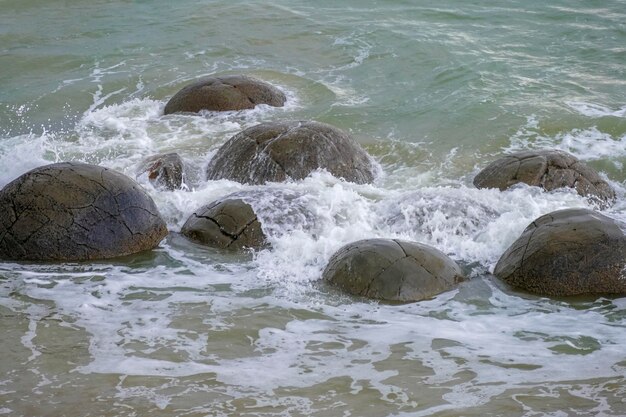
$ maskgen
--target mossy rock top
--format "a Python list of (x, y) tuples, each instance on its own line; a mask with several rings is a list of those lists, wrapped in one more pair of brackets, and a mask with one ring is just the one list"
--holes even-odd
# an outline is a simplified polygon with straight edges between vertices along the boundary
[(64, 162), (40, 167), (26, 173), (4, 187), (0, 192), (0, 212), (5, 213), (0, 219), (0, 259), (42, 261), (70, 261), (104, 259), (126, 255), (154, 248), (167, 235), (167, 228), (152, 199), (135, 181), (120, 173), (103, 167), (81, 163)]

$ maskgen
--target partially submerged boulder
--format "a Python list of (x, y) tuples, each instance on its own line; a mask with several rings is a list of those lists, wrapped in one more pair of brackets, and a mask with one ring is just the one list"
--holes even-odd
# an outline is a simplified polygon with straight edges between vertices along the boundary
[(167, 103), (164, 110), (164, 115), (181, 112), (191, 112), (196, 113), (202, 110), (217, 111), (226, 111), (252, 109), (259, 104), (265, 104), (276, 107), (282, 107), (286, 100), (284, 93), (277, 88), (266, 82), (245, 75), (225, 75), (227, 76), (206, 77), (186, 86), (174, 95)]
[(508, 155), (493, 162), (481, 171), (474, 179), (474, 185), (478, 188), (497, 188), (504, 190), (520, 182), (533, 186), (539, 186), (548, 191), (564, 187), (574, 188), (581, 196), (584, 196), (597, 203), (602, 207), (608, 207), (615, 199), (615, 193), (609, 184), (600, 177), (596, 171), (572, 155), (562, 151), (554, 150), (535, 150), (520, 152)]
[(408, 302), (432, 298), (438, 294), (451, 289), (464, 279), (462, 271), (456, 263), (437, 249), (420, 243), (386, 239), (367, 239), (348, 244), (337, 251), (331, 258), (323, 273), (324, 280), (352, 294), (381, 300)]
[(167, 234), (166, 226), (150, 196), (133, 180), (120, 173), (103, 167), (79, 163), (64, 162), (40, 167), (26, 173), (4, 187), (0, 192), (0, 246), (0, 259), (42, 261), (70, 261), (103, 259), (126, 255), (154, 248)]
[(265, 236), (253, 208), (241, 198), (227, 197), (204, 206), (197, 210), (190, 216), (181, 229), (181, 233), (195, 242), (212, 247), (235, 250), (246, 248), (262, 248), (266, 243)]
[(308, 193), (285, 188), (263, 187), (258, 189), (241, 191), (227, 195), (196, 210), (187, 220), (182, 228), (181, 233), (197, 243), (217, 248), (233, 250), (266, 248), (270, 245), (268, 237), (279, 239), (293, 232), (306, 231), (314, 234), (317, 227), (316, 216), (312, 209), (311, 204), (316, 200)]
[(623, 232), (625, 225), (599, 213), (585, 209), (567, 209), (550, 213), (540, 217), (528, 226), (521, 235), (503, 254), (495, 267), (494, 275), (511, 285), (536, 294), (550, 296), (567, 296), (589, 294), (626, 294), (626, 237)]
[(182, 159), (178, 153), (168, 153), (151, 156), (142, 161), (137, 171), (137, 178), (145, 174), (155, 188), (161, 188), (169, 190), (181, 189), (184, 182), (184, 164)]
[(319, 168), (325, 169), (336, 177), (360, 184), (372, 182), (374, 178), (374, 167), (371, 159), (352, 137), (337, 128), (327, 124), (311, 121), (297, 121), (293, 122), (275, 122), (263, 123), (247, 129), (233, 137), (222, 146), (210, 162), (207, 169), (208, 180), (228, 179), (242, 183), (261, 184), (268, 182), (281, 182), (289, 179), (298, 180), (303, 179)]

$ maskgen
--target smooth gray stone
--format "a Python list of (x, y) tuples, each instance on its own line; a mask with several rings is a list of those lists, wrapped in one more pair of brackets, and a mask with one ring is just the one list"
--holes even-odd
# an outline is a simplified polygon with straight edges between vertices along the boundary
[(0, 258), (9, 260), (66, 261), (102, 259), (126, 255), (154, 248), (167, 234), (167, 228), (152, 199), (136, 182), (122, 174), (103, 167), (79, 163), (64, 162), (40, 167), (26, 173), (4, 187), (0, 192), (0, 212), (5, 214), (0, 217)]
[(282, 107), (286, 101), (286, 97), (282, 91), (268, 83), (248, 76), (240, 75), (227, 75), (229, 76), (206, 77), (186, 86), (178, 92), (169, 100), (164, 109), (164, 115), (181, 112), (187, 112), (196, 113), (202, 110), (217, 111), (227, 111), (252, 109), (259, 104), (265, 104), (276, 107)]
[(323, 273), (324, 280), (352, 294), (380, 300), (408, 302), (428, 299), (453, 288), (464, 279), (462, 271), (456, 263), (437, 249), (420, 243), (386, 239), (367, 239), (348, 244), (337, 251), (331, 258)]
[(534, 150), (520, 152), (508, 155), (493, 162), (481, 171), (474, 179), (473, 183), (478, 188), (497, 188), (501, 190), (505, 190), (518, 183), (525, 183), (532, 186), (539, 186), (548, 191), (566, 187), (575, 189), (579, 195), (586, 197), (601, 208), (607, 208), (615, 202), (615, 192), (607, 182), (602, 179), (596, 171), (582, 162), (572, 155), (558, 150)]
[(565, 296), (591, 294), (626, 294), (626, 237), (623, 232), (625, 225), (597, 212), (585, 209), (567, 209), (553, 212), (540, 217), (528, 226), (521, 235), (503, 254), (495, 267), (494, 275), (511, 285), (536, 294), (550, 296)]
[(245, 248), (257, 249), (266, 246), (266, 239), (256, 214), (250, 205), (239, 198), (228, 198), (203, 206), (190, 216), (181, 229), (181, 233), (193, 241), (207, 246), (225, 249), (238, 250)]
[(311, 121), (298, 121), (294, 122), (273, 122), (260, 124), (245, 130), (232, 138), (221, 147), (208, 165), (206, 177), (210, 180), (226, 179), (249, 184), (262, 184), (268, 182), (281, 182), (291, 179), (300, 181), (319, 168), (325, 169), (336, 177), (360, 184), (369, 183), (374, 180), (374, 168), (369, 156), (354, 139), (342, 131), (327, 124)]

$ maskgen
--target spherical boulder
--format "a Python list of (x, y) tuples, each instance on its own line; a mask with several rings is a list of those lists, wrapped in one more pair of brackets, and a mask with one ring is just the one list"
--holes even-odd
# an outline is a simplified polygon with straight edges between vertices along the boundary
[(456, 263), (437, 249), (420, 243), (386, 239), (367, 239), (348, 244), (337, 251), (331, 258), (323, 273), (324, 280), (354, 295), (389, 301), (411, 302), (431, 298), (438, 294), (451, 289), (458, 283), (464, 280), (463, 273)]
[(208, 180), (228, 179), (242, 183), (261, 184), (268, 182), (281, 182), (289, 179), (298, 180), (303, 179), (319, 168), (325, 169), (338, 178), (361, 184), (374, 181), (374, 166), (370, 157), (351, 136), (336, 128), (327, 124), (311, 121), (296, 121), (294, 122), (275, 122), (263, 123), (249, 128), (234, 136), (219, 149), (208, 165), (207, 176)]
[(181, 234), (196, 242), (208, 246), (225, 249), (238, 250), (245, 248), (257, 249), (266, 246), (266, 239), (253, 208), (241, 198), (227, 197), (204, 206), (197, 210), (190, 216), (181, 229)]
[(494, 275), (511, 285), (536, 294), (548, 296), (566, 296), (592, 294), (626, 294), (626, 246), (625, 225), (599, 213), (586, 209), (566, 209), (553, 212), (540, 217), (528, 226), (521, 235), (502, 255), (495, 268)]
[(481, 171), (474, 179), (474, 185), (478, 188), (497, 188), (504, 190), (520, 182), (533, 186), (539, 186), (548, 191), (564, 187), (573, 188), (581, 195), (596, 203), (601, 207), (607, 207), (615, 201), (615, 193), (609, 184), (600, 177), (596, 171), (572, 155), (562, 151), (554, 150), (537, 150), (535, 151), (524, 151), (508, 155), (493, 162)]
[(169, 153), (151, 156), (142, 161), (137, 171), (137, 179), (145, 174), (153, 186), (156, 188), (171, 190), (182, 189), (184, 181), (184, 164), (182, 159), (178, 153)]
[(0, 246), (0, 259), (40, 261), (71, 261), (103, 259), (126, 255), (154, 248), (167, 234), (166, 226), (150, 196), (133, 180), (120, 173), (103, 167), (79, 163), (64, 162), (40, 167), (26, 173), (4, 187), (0, 192)]
[(164, 115), (181, 112), (191, 112), (196, 113), (202, 110), (217, 111), (227, 111), (252, 109), (259, 104), (265, 104), (276, 107), (282, 107), (286, 100), (284, 93), (270, 84), (248, 76), (240, 75), (226, 75), (228, 76), (206, 77), (186, 86), (178, 92), (169, 100), (164, 109)]

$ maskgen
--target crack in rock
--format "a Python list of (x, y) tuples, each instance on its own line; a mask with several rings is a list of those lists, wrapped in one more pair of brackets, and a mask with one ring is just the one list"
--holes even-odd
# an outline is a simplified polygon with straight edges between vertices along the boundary
[(374, 178), (374, 168), (371, 157), (365, 152), (353, 138), (335, 127), (318, 122), (297, 121), (293, 122), (270, 122), (251, 127), (230, 138), (216, 153), (207, 167), (207, 179), (220, 179), (225, 178), (243, 183), (260, 184), (268, 182), (281, 182), (289, 179), (296, 180), (303, 179), (318, 169), (325, 169), (333, 175), (355, 183), (370, 183)]
[[(131, 179), (117, 172), (97, 166), (79, 163), (60, 163), (40, 167), (28, 172), (5, 186), (0, 192), (0, 209), (15, 213), (10, 222), (0, 219), (0, 259), (21, 260), (63, 260), (68, 261), (102, 259), (126, 255), (155, 247), (167, 233), (165, 223), (161, 218), (152, 199)], [(125, 208), (121, 210), (119, 202), (113, 197), (115, 193), (125, 193)]]
[[(464, 278), (459, 266), (444, 254), (433, 248), (418, 243), (387, 239), (367, 239), (346, 245), (338, 250), (331, 258), (323, 273), (324, 280), (353, 294), (391, 301), (417, 301), (434, 296), (438, 292), (450, 289)], [(441, 271), (434, 271), (424, 266), (424, 262), (441, 263)], [(395, 272), (389, 275), (397, 265), (404, 263), (408, 259), (412, 262), (397, 268)]]

